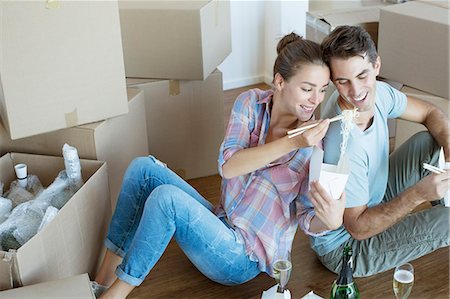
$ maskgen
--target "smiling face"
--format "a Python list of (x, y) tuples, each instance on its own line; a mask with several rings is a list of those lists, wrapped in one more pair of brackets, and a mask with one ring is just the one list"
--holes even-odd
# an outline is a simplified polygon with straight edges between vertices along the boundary
[(329, 83), (330, 74), (328, 66), (309, 64), (301, 66), (299, 71), (286, 82), (279, 74), (276, 75), (275, 82), (277, 89), (280, 94), (280, 99), (285, 111), (292, 115), (295, 115), (297, 119), (303, 122), (310, 120), (314, 111), (321, 102), (323, 101), (325, 93)]
[(330, 64), (332, 75), (332, 79), (341, 97), (341, 103), (347, 108), (357, 107), (360, 112), (368, 112), (369, 114), (373, 114), (375, 101), (376, 85), (376, 77), (379, 73), (381, 62), (379, 56), (373, 65), (369, 60), (368, 54), (361, 56), (355, 56), (348, 58), (331, 58)]

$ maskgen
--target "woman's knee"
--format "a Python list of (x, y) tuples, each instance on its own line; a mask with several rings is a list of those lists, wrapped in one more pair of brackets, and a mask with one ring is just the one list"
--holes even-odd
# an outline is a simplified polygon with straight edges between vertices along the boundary
[(186, 201), (182, 199), (186, 193), (184, 193), (181, 189), (176, 186), (168, 184), (164, 184), (159, 186), (158, 186), (153, 190), (149, 196), (148, 200), (146, 202), (144, 209), (153, 209), (156, 207), (160, 208), (166, 211), (175, 211), (175, 208), (181, 207)]

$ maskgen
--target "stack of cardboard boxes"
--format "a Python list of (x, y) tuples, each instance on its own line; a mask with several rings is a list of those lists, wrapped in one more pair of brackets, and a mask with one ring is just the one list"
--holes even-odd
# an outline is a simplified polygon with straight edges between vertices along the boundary
[[(49, 225), (16, 251), (0, 252), (0, 290), (32, 285), (33, 294), (66, 297), (69, 288), (47, 289), (37, 284), (63, 278), (70, 278), (65, 284), (77, 288), (81, 283), (86, 291), (87, 277), (70, 277), (84, 273), (95, 274), (103, 247), (103, 241), (126, 167), (134, 157), (153, 154), (189, 178), (217, 173), (217, 152), (224, 133), (221, 73), (215, 69), (231, 51), (229, 3), (222, 1), (157, 2), (153, 1), (4, 1), (0, 2), (0, 117), (0, 181), (4, 183), (6, 190), (15, 177), (13, 165), (26, 162), (29, 174), (36, 174), (47, 187), (64, 166), (61, 154), (62, 144), (67, 143), (77, 148), (81, 161), (84, 185), (68, 202)], [(0, 298), (26, 295), (25, 287), (0, 293)], [(126, 76), (145, 78), (163, 78), (164, 80), (141, 79), (131, 87), (127, 87)], [(79, 298), (93, 298), (90, 289)]]
[[(450, 51), (449, 32), (450, 28), (449, 19), (450, 8), (447, 1), (412, 1), (401, 4), (390, 6), (382, 9), (380, 15), (379, 42), (379, 54), (382, 59), (382, 65), (380, 76), (404, 84), (401, 91), (410, 96), (430, 102), (440, 108), (448, 115), (449, 111), (450, 83)], [(395, 146), (396, 148), (418, 131), (425, 130), (424, 126), (398, 119)]]
[(124, 1), (119, 2), (127, 85), (144, 91), (146, 107), (149, 152), (167, 164), (172, 169), (185, 179), (207, 176), (218, 173), (217, 163), (218, 150), (223, 139), (225, 127), (223, 121), (224, 117), (222, 75), (216, 68), (231, 52), (230, 6), (228, 1), (212, 0), (206, 1)]
[[(360, 25), (367, 30), (375, 42), (382, 61), (380, 76), (388, 81), (396, 81), (394, 85), (406, 94), (432, 103), (448, 114), (449, 108), (449, 55), (449, 24), (448, 17), (450, 10), (447, 1), (410, 1), (399, 4), (392, 4), (393, 1), (363, 0), (359, 1), (310, 1), (310, 10), (307, 14), (306, 37), (319, 42), (338, 25)], [(395, 149), (415, 133), (426, 128), (421, 125), (401, 120), (389, 120), (389, 135), (395, 142)], [(327, 93), (326, 100), (335, 89), (333, 85)], [(394, 149), (394, 143), (390, 150)]]

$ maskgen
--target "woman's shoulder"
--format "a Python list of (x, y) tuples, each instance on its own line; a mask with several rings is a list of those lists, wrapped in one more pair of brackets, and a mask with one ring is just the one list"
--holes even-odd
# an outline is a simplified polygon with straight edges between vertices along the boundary
[(240, 104), (241, 105), (254, 106), (258, 104), (267, 103), (269, 102), (273, 94), (273, 90), (269, 89), (267, 90), (263, 90), (258, 88), (254, 88), (243, 92), (236, 98), (236, 103)]

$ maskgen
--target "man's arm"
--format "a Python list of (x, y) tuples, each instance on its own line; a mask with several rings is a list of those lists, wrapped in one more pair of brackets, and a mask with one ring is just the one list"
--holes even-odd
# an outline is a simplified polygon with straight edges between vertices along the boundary
[(429, 103), (412, 97), (408, 97), (406, 109), (400, 117), (402, 119), (414, 122), (420, 123), (426, 126), (428, 130), (440, 146), (442, 146), (444, 150), (445, 160), (450, 162), (450, 131), (449, 127), (450, 125), (449, 120), (445, 113), (435, 106)]
[(344, 213), (344, 226), (354, 239), (363, 240), (382, 232), (396, 223), (409, 214), (412, 210), (423, 202), (436, 200), (442, 198), (447, 191), (450, 177), (450, 170), (443, 174), (432, 174), (427, 176), (421, 180), (415, 185), (409, 188), (387, 203), (378, 205), (374, 207), (361, 206), (352, 208), (347, 208)]

